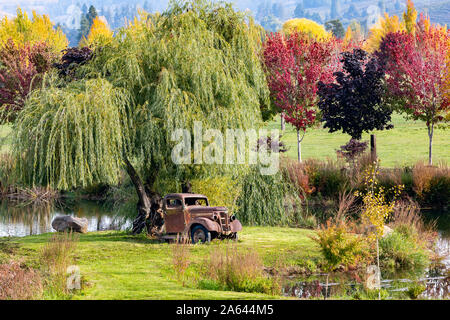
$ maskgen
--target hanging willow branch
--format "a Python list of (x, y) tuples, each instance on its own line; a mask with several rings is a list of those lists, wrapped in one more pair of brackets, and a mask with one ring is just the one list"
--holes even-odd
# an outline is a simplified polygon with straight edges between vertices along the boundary
[(113, 88), (109, 82), (103, 79), (93, 79), (60, 89), (48, 82), (48, 87), (31, 95), (26, 104), (26, 112), (22, 112), (17, 120), (14, 143), (18, 169), (24, 181), (33, 184), (50, 185), (59, 189), (67, 189), (73, 187), (85, 186), (101, 182), (112, 183), (117, 183), (119, 170), (122, 165), (121, 161), (123, 152), (128, 142), (128, 122), (126, 106), (129, 100), (123, 90)]

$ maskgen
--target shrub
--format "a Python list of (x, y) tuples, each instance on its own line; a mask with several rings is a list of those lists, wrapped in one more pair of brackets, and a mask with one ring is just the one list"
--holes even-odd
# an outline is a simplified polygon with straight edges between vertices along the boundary
[(414, 190), (420, 203), (424, 205), (435, 207), (448, 207), (450, 196), (450, 168), (444, 164), (442, 164), (436, 167), (428, 166), (421, 162), (418, 162), (412, 170)]
[(422, 192), (422, 197), (421, 199), (423, 204), (435, 208), (448, 208), (450, 200), (450, 174), (445, 175), (441, 174), (433, 177), (429, 182), (428, 188)]
[(414, 300), (419, 298), (418, 297), (426, 290), (426, 286), (423, 284), (417, 283), (412, 284), (414, 285), (409, 286), (408, 290), (406, 292), (409, 298)]
[(368, 248), (365, 241), (362, 241), (361, 236), (349, 232), (347, 225), (343, 222), (332, 224), (329, 220), (327, 224), (322, 226), (317, 232), (317, 236), (312, 238), (320, 247), (322, 254), (326, 260), (328, 269), (331, 271), (341, 266), (347, 268), (351, 266), (355, 266), (362, 262), (364, 262), (368, 256)]
[(414, 240), (414, 237), (404, 232), (403, 233), (396, 229), (390, 234), (379, 240), (380, 252), (380, 263), (385, 267), (408, 270), (421, 270), (427, 267), (430, 262), (429, 257), (425, 249)]
[(206, 270), (205, 274), (206, 278), (199, 282), (199, 286), (203, 288), (229, 290), (241, 292), (257, 292), (274, 295), (281, 293), (281, 288), (276, 278), (271, 277), (264, 275), (264, 267), (261, 259), (257, 252), (249, 249), (243, 250), (238, 250), (236, 246), (231, 246), (223, 250), (211, 250), (210, 259), (205, 261), (204, 269)]
[(313, 194), (319, 195), (325, 197), (337, 197), (338, 193), (348, 188), (350, 180), (347, 175), (345, 169), (336, 162), (330, 160), (326, 162), (310, 161), (305, 162), (311, 185), (315, 188), (315, 192)]
[(360, 141), (356, 139), (351, 138), (347, 144), (340, 146), (340, 150), (337, 151), (338, 156), (340, 156), (344, 157), (346, 161), (350, 162), (354, 162), (355, 159), (364, 153), (367, 148), (368, 142), (366, 141)]
[(191, 181), (192, 186), (192, 190), (197, 193), (203, 194), (207, 196), (211, 206), (224, 206), (228, 208), (230, 212), (237, 212), (236, 201), (238, 196), (240, 192), (240, 186), (238, 182), (230, 176), (218, 176), (216, 177), (210, 177), (203, 179), (196, 179)]
[(425, 224), (421, 214), (419, 205), (415, 202), (411, 200), (403, 200), (396, 204), (389, 224), (391, 228), (395, 229), (401, 233), (419, 243), (425, 247), (432, 248), (437, 237), (437, 233), (435, 230), (435, 222)]
[(244, 178), (241, 193), (237, 201), (238, 210), (236, 214), (243, 224), (254, 225), (287, 225), (291, 223), (295, 223), (296, 219), (301, 213), (301, 205), (296, 188), (289, 181), (285, 181), (281, 173), (279, 172), (273, 175), (261, 175), (257, 167), (254, 167)]
[(285, 158), (282, 164), (282, 170), (285, 177), (289, 181), (300, 191), (299, 197), (303, 199), (315, 191), (315, 187), (310, 185), (309, 177), (307, 171), (306, 165), (297, 161), (291, 159)]
[(41, 278), (38, 272), (32, 269), (22, 268), (18, 262), (11, 261), (10, 263), (0, 264), (0, 300), (20, 300), (37, 299), (41, 297), (43, 288)]

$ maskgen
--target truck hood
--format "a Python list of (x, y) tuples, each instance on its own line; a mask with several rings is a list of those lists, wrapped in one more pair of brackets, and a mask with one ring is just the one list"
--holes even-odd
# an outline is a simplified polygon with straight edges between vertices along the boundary
[(225, 207), (220, 207), (202, 206), (188, 206), (187, 209), (190, 213), (205, 213), (220, 212), (227, 211), (227, 208)]

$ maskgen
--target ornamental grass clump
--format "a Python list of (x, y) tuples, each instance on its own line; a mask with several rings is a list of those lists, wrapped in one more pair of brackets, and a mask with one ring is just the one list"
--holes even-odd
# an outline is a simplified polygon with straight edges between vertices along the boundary
[(276, 295), (281, 293), (281, 288), (277, 278), (265, 275), (263, 262), (260, 256), (256, 251), (249, 249), (239, 249), (235, 245), (226, 247), (224, 250), (211, 250), (210, 259), (205, 261), (205, 270), (206, 279), (199, 282), (200, 287), (205, 289), (228, 290), (243, 292), (255, 292)]
[(70, 293), (67, 282), (68, 267), (74, 264), (74, 258), (73, 254), (79, 237), (71, 232), (65, 232), (61, 234), (54, 234), (41, 250), (40, 255), (40, 262), (42, 273), (45, 277), (44, 281), (45, 287), (45, 294), (52, 298), (66, 298)]

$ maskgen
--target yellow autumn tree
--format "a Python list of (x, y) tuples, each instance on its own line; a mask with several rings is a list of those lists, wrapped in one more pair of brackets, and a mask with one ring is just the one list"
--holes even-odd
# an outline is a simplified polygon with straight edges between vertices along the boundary
[(87, 46), (100, 46), (104, 45), (108, 43), (112, 40), (113, 36), (113, 31), (111, 31), (105, 18), (97, 16), (94, 20), (90, 30), (87, 38), (83, 38), (78, 45), (82, 47)]
[(309, 36), (321, 41), (330, 39), (333, 35), (331, 33), (327, 32), (324, 26), (319, 24), (314, 21), (304, 18), (297, 18), (286, 21), (283, 25), (282, 30), (285, 34), (290, 34), (294, 32), (301, 32), (309, 35)]
[(415, 34), (415, 30), (417, 17), (417, 12), (412, 1), (413, 0), (408, 0), (407, 3), (407, 8), (405, 12), (403, 14), (403, 19), (405, 26), (406, 29), (408, 33)]
[(60, 28), (55, 28), (47, 15), (40, 15), (33, 11), (31, 20), (28, 16), (27, 13), (18, 8), (16, 18), (10, 19), (5, 16), (0, 21), (0, 46), (10, 39), (17, 45), (21, 45), (28, 44), (32, 45), (39, 42), (46, 42), (49, 48), (54, 52), (59, 54), (62, 50), (66, 48), (68, 44), (67, 38)]
[(364, 44), (363, 49), (369, 52), (373, 52), (378, 49), (383, 37), (387, 34), (393, 32), (404, 31), (406, 30), (404, 22), (397, 16), (395, 15), (391, 17), (385, 12), (384, 17), (380, 17), (378, 21), (369, 31), (369, 36), (367, 40)]

